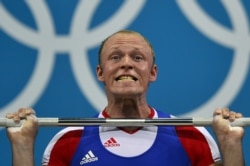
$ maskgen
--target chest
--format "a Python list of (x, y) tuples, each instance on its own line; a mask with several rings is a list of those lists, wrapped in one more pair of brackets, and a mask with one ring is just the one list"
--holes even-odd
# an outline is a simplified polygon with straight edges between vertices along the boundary
[(190, 162), (186, 153), (173, 128), (160, 128), (151, 126), (144, 128), (132, 134), (129, 134), (123, 131), (116, 128), (86, 128), (82, 137), (79, 145), (72, 160), (72, 165), (84, 165), (88, 166), (93, 165), (110, 165), (108, 166), (117, 165), (121, 166), (146, 165), (190, 165)]

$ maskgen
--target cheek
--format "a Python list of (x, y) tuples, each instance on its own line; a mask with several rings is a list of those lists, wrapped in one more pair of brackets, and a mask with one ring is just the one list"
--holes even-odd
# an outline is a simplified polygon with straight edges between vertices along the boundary
[(144, 79), (148, 79), (149, 78), (151, 74), (151, 70), (149, 70), (149, 67), (145, 65), (146, 66), (141, 66), (140, 71), (137, 72), (141, 72), (141, 75), (143, 75)]
[(105, 82), (106, 80), (106, 82), (113, 78), (115, 76), (113, 76), (117, 70), (110, 66), (106, 66), (108, 67), (103, 68), (103, 77)]
[(119, 68), (119, 64), (117, 63), (107, 62), (103, 64), (103, 70), (108, 74), (116, 72)]

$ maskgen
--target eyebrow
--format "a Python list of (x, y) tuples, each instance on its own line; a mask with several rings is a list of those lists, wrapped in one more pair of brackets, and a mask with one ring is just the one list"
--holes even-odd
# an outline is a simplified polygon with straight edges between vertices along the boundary
[[(115, 48), (111, 48), (109, 51), (109, 54), (111, 54), (115, 52), (119, 53), (123, 53), (122, 52), (118, 47), (113, 47)], [(142, 49), (141, 49), (137, 47), (132, 47), (135, 48), (129, 51), (130, 52), (138, 52), (143, 53)]]
[[(119, 50), (119, 47), (111, 47), (110, 50)], [(144, 47), (139, 48), (141, 47), (132, 47), (136, 50), (142, 50), (140, 49)]]

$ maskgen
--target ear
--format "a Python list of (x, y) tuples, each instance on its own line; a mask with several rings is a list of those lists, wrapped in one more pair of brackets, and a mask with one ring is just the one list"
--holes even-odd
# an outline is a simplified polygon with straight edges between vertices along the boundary
[(158, 70), (156, 65), (154, 64), (151, 70), (150, 75), (150, 82), (154, 82), (157, 78), (157, 76)]
[(104, 82), (103, 71), (100, 65), (98, 65), (96, 69), (97, 79), (102, 82)]

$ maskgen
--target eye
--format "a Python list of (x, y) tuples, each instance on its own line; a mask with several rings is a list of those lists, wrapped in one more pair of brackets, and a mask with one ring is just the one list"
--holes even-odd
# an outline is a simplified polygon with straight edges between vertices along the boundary
[(112, 60), (117, 61), (121, 59), (121, 57), (119, 55), (115, 54), (116, 55), (112, 55), (111, 58)]
[(135, 55), (134, 57), (135, 61), (139, 61), (143, 60), (143, 57), (140, 55)]

